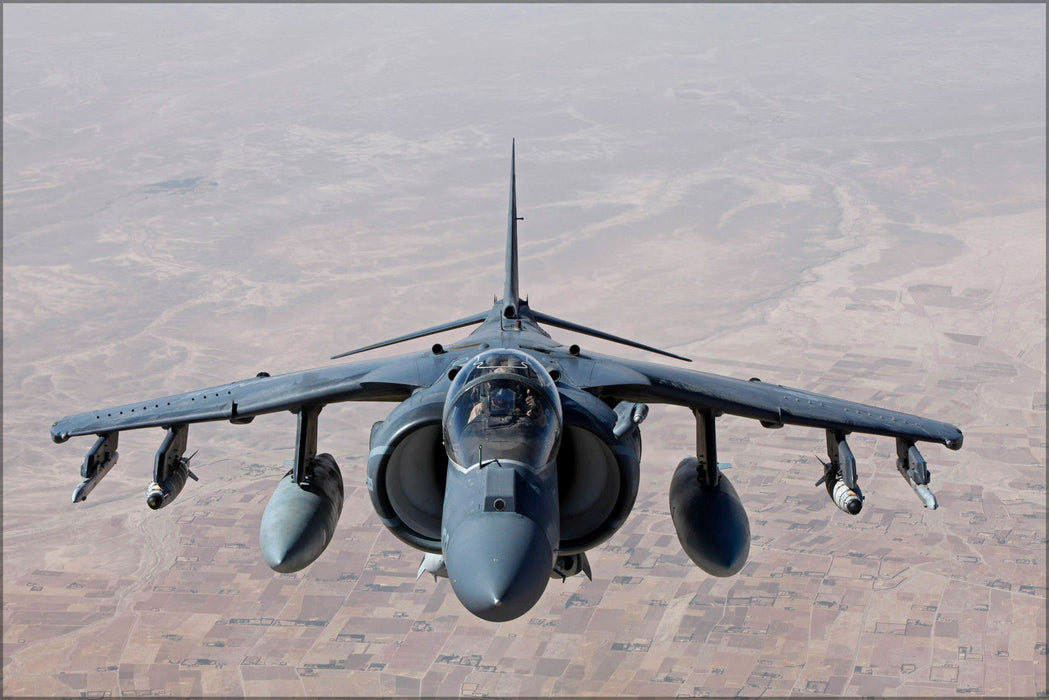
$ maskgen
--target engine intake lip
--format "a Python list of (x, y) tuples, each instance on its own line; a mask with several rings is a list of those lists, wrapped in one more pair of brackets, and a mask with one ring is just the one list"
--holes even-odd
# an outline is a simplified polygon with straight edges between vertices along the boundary
[[(442, 394), (406, 401), (398, 406), (388, 417), (373, 428), (367, 471), (369, 495), (374, 509), (385, 527), (400, 540), (410, 546), (430, 553), (441, 554), (440, 527), (440, 507), (425, 509), (420, 515), (423, 521), (436, 518), (429, 526), (421, 527), (418, 521), (413, 527), (412, 518), (399, 511), (395, 504), (403, 506), (405, 494), (391, 494), (391, 480), (404, 479), (407, 465), (397, 451), (404, 446), (405, 440), (423, 439), (428, 445), (421, 443), (409, 448), (422, 451), (419, 455), (434, 454), (440, 449), (440, 461), (427, 461), (423, 469), (432, 468), (433, 497), (439, 505), (444, 503), (444, 478), (447, 473), (447, 458), (441, 445), (441, 412), (443, 407)], [(400, 472), (391, 474), (391, 467)], [(417, 434), (421, 429), (426, 434)]]

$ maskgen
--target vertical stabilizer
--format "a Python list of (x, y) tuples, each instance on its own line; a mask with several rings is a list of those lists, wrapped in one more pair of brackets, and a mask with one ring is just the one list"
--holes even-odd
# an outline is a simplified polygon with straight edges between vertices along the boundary
[(515, 179), (515, 144), (512, 140), (509, 206), (505, 271), (504, 293), (502, 302), (504, 311), (504, 316), (508, 318), (517, 318), (519, 299), (518, 272), (517, 218)]

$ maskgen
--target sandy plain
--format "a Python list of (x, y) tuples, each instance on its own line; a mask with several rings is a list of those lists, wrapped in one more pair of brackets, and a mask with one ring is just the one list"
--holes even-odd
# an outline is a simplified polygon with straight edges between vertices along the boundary
[[(288, 7), (284, 6), (4, 6), (3, 695), (205, 695), (1045, 695), (1046, 673), (1045, 6)], [(695, 447), (691, 415), (655, 405), (646, 424), (641, 493), (626, 526), (590, 556), (595, 579), (553, 582), (529, 616), (495, 626), (466, 615), (445, 581), (414, 580), (420, 556), (382, 529), (362, 484), (369, 426), (391, 406), (333, 405), (322, 414), (320, 442), (342, 465), (348, 496), (335, 540), (317, 563), (297, 575), (274, 575), (257, 552), (258, 519), (294, 445), (294, 416), (263, 416), (249, 426), (204, 424), (189, 431), (200, 481), (158, 514), (142, 503), (160, 430), (122, 434), (120, 463), (84, 504), (68, 504), (88, 439), (53, 446), (46, 428), (65, 413), (311, 366), (344, 349), (478, 311), (501, 286), (509, 139), (517, 136), (523, 291), (538, 309), (694, 357), (698, 369), (780, 383), (952, 421), (966, 432), (964, 449), (925, 448), (941, 508), (927, 512), (896, 473), (891, 440), (853, 436), (867, 506), (855, 519), (835, 510), (816, 481), (824, 435), (804, 428), (769, 431), (743, 419), (720, 419), (720, 454), (749, 511), (754, 539), (749, 565), (733, 579), (707, 578), (679, 550), (665, 494), (673, 466)], [(554, 337), (635, 358), (644, 355), (562, 332)]]

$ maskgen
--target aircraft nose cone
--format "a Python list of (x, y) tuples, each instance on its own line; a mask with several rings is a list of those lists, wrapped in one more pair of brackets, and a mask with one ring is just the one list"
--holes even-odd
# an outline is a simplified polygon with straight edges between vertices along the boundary
[(552, 548), (541, 527), (532, 520), (518, 513), (478, 513), (461, 523), (451, 534), (444, 554), (448, 575), (454, 592), (463, 605), (475, 615), (489, 621), (500, 622), (517, 618), (532, 608), (542, 595), (549, 580), (554, 558)]

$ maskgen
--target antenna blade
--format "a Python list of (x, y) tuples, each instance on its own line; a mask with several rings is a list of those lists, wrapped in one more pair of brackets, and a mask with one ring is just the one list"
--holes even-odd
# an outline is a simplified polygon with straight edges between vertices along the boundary
[(623, 338), (564, 320), (533, 310), (532, 314), (537, 321), (567, 330), (573, 331), (621, 344), (633, 347), (691, 363), (691, 359)]
[(395, 344), (409, 340), (434, 334), (444, 331), (482, 322), (487, 318), (487, 311), (415, 332), (407, 334), (335, 355), (330, 359), (336, 359)]

